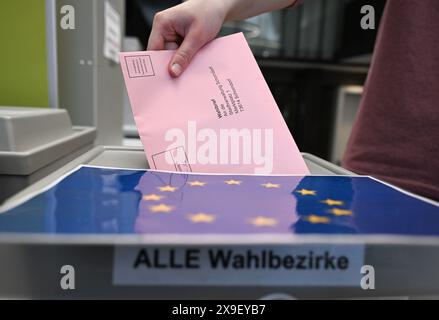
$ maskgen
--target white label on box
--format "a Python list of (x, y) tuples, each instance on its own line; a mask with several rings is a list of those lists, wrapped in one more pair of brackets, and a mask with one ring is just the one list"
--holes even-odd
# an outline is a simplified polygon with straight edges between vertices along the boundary
[(364, 245), (312, 245), (257, 246), (191, 247), (160, 247), (116, 246), (114, 254), (113, 285), (208, 285), (225, 286), (231, 285), (260, 286), (360, 286), (361, 278), (361, 268), (364, 262)]
[(104, 38), (103, 55), (107, 58), (119, 64), (119, 53), (121, 50), (122, 35), (121, 32), (121, 20), (120, 15), (113, 7), (108, 1), (105, 1), (105, 31)]

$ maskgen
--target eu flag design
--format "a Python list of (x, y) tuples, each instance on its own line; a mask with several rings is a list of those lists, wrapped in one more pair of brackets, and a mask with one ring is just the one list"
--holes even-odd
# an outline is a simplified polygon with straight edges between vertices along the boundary
[(171, 173), (145, 170), (129, 170), (88, 167), (81, 167), (50, 188), (14, 208), (0, 214), (0, 232), (66, 234), (278, 234), (385, 234), (408, 235), (439, 235), (439, 208), (436, 203), (420, 200), (368, 177), (330, 176), (266, 176)]

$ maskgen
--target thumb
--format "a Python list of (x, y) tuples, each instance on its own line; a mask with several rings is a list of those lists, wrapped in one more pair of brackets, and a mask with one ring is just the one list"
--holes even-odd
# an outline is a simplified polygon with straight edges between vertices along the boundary
[(195, 36), (194, 32), (190, 32), (184, 39), (182, 43), (172, 58), (169, 67), (169, 71), (172, 77), (179, 77), (182, 73), (188, 66), (192, 60), (195, 55), (199, 50), (205, 43), (198, 38), (200, 37)]

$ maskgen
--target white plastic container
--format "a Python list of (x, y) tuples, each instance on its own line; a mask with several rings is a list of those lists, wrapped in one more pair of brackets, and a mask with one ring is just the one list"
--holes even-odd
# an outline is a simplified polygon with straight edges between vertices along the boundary
[(46, 109), (15, 107), (0, 107), (0, 202), (22, 189), (46, 176), (50, 173), (92, 148), (96, 137), (96, 129), (91, 127), (73, 127), (68, 114), (66, 110), (58, 109)]

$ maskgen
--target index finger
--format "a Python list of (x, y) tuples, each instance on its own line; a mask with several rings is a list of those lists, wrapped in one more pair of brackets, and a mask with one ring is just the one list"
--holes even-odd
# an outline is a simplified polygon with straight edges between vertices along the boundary
[(158, 27), (154, 26), (153, 26), (148, 42), (147, 50), (164, 50), (165, 48), (165, 40), (163, 36), (162, 35), (161, 31)]

